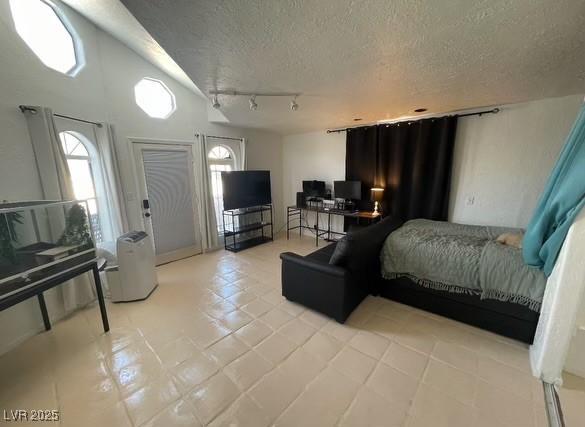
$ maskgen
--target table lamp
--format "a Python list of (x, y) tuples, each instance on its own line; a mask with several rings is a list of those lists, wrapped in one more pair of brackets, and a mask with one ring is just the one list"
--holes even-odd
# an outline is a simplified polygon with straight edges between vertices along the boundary
[(379, 202), (381, 202), (382, 201), (384, 189), (382, 188), (374, 187), (376, 188), (371, 188), (371, 198), (375, 203), (375, 205), (374, 214), (378, 214)]

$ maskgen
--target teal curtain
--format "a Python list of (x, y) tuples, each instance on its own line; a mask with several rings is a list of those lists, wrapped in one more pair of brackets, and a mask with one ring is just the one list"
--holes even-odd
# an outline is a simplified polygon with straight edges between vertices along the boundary
[(556, 260), (567, 233), (573, 221), (585, 204), (585, 106), (582, 106), (579, 114), (546, 185), (526, 232), (523, 243), (523, 255), (525, 263), (529, 265), (540, 267), (548, 277), (551, 273)]

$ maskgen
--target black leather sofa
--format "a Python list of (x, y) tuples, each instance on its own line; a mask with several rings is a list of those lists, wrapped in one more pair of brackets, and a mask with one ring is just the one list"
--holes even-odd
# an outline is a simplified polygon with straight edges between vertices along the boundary
[(282, 295), (288, 299), (320, 312), (333, 318), (342, 324), (359, 303), (369, 294), (376, 292), (380, 268), (379, 255), (386, 236), (399, 227), (402, 223), (389, 217), (371, 226), (349, 233), (340, 241), (321, 248), (306, 256), (302, 256), (288, 252), (282, 253)]

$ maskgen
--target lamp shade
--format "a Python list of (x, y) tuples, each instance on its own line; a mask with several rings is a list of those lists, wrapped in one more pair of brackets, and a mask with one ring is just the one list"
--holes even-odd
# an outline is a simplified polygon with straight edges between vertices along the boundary
[(381, 202), (383, 198), (384, 189), (382, 188), (374, 187), (376, 188), (371, 188), (371, 200), (377, 202)]

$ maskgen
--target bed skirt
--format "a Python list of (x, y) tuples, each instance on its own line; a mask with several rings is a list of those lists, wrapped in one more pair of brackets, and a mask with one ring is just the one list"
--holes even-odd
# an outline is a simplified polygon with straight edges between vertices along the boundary
[(486, 299), (481, 299), (479, 295), (472, 295), (465, 293), (456, 293), (443, 291), (420, 285), (408, 278), (404, 277), (389, 280), (381, 278), (377, 289), (380, 296), (468, 324), (486, 330), (527, 343), (532, 345), (539, 317), (539, 313), (519, 304)]

